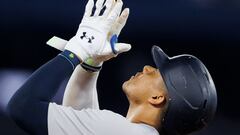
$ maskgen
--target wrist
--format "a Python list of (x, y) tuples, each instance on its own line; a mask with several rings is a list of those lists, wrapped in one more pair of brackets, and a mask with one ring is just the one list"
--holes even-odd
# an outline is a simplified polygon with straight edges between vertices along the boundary
[(83, 69), (84, 69), (88, 72), (93, 72), (91, 73), (95, 72), (99, 72), (102, 68), (102, 66), (97, 66), (99, 67), (89, 65), (83, 62), (81, 65)]
[(81, 45), (79, 45), (80, 43), (79, 44), (76, 38), (77, 37), (73, 37), (67, 44), (65, 47), (65, 50), (67, 50), (75, 54), (78, 58), (82, 62), (86, 61), (89, 57), (89, 55)]
[(63, 51), (63, 52), (59, 54), (61, 56), (71, 63), (71, 64), (73, 67), (74, 70), (78, 64), (79, 65), (81, 63), (82, 63), (81, 59), (78, 58), (75, 54), (70, 51), (66, 50)]
[(96, 67), (101, 67), (103, 63), (102, 61), (98, 61), (93, 59), (94, 58), (89, 58), (83, 62), (85, 63), (85, 64)]
[(97, 72), (101, 70), (103, 62), (97, 62), (95, 61), (91, 58), (88, 59), (81, 64), (82, 68), (84, 68), (86, 71), (91, 72)]

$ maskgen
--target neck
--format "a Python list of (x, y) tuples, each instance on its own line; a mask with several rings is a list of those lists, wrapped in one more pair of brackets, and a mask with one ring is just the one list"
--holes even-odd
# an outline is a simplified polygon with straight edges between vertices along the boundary
[(138, 105), (130, 104), (128, 112), (126, 118), (133, 123), (142, 123), (155, 127), (157, 130), (161, 125), (162, 111), (153, 107), (150, 105)]

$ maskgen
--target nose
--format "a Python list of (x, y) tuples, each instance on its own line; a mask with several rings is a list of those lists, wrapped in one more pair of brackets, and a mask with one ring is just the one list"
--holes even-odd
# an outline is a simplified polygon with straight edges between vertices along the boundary
[(145, 67), (144, 65), (143, 72), (144, 73), (148, 73), (153, 72), (157, 69), (151, 66), (147, 65)]

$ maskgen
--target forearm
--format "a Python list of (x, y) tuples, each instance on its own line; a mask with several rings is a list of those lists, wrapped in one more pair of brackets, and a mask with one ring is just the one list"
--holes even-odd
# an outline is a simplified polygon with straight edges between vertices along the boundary
[(50, 61), (42, 66), (30, 76), (28, 80), (24, 84), (14, 95), (11, 99), (8, 105), (8, 110), (10, 115), (13, 119), (19, 126), (27, 131), (32, 134), (47, 134), (47, 121), (48, 105), (52, 98), (56, 93), (59, 86), (62, 82), (64, 80), (70, 76), (74, 69), (73, 63), (72, 63), (62, 55), (58, 55), (58, 56), (54, 58)]
[(70, 79), (67, 86), (64, 94), (63, 103), (64, 106), (70, 106), (74, 108), (75, 109), (80, 110), (84, 108), (88, 108), (99, 109), (99, 105), (98, 100), (96, 85), (97, 85), (97, 80), (99, 73), (99, 72), (94, 73), (88, 72), (80, 66), (77, 66)]
[[(72, 39), (68, 41), (55, 37), (49, 40), (47, 44), (62, 51), (64, 48), (69, 50), (73, 52), (78, 52), (83, 61), (86, 62), (90, 57), (93, 61), (92, 64), (88, 64), (92, 66), (98, 65), (116, 56), (121, 53), (129, 51), (131, 48), (131, 44), (121, 43), (117, 43), (117, 39), (122, 29), (125, 25), (129, 15), (129, 10), (127, 7), (121, 14), (121, 11), (123, 4), (121, 0), (115, 1), (107, 1), (104, 5), (104, 0), (99, 0), (100, 3), (96, 4), (95, 12), (97, 11), (94, 16), (91, 16), (94, 5), (94, 0), (89, 0), (85, 10), (85, 14), (81, 23), (78, 31), (76, 35)], [(69, 82), (64, 94), (63, 105), (68, 106), (74, 107), (76, 109), (88, 108), (92, 108), (99, 109), (98, 100), (96, 86), (99, 73), (94, 74), (85, 72), (80, 66), (74, 72)], [(101, 15), (98, 13), (105, 7), (104, 13)]]

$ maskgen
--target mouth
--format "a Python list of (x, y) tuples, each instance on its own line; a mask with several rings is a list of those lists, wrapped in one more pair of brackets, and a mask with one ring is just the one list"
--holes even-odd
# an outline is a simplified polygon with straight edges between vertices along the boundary
[(128, 80), (131, 80), (136, 76), (130, 76), (132, 77)]
[(143, 74), (142, 72), (137, 72), (135, 75), (131, 76), (130, 80), (131, 80)]
[(143, 74), (142, 72), (137, 72), (135, 76), (133, 77), (137, 77)]

